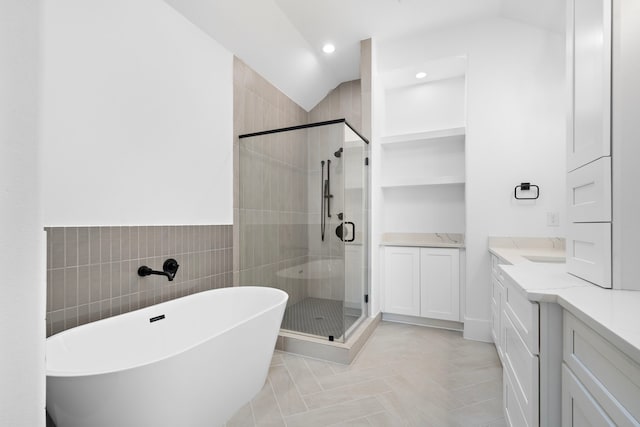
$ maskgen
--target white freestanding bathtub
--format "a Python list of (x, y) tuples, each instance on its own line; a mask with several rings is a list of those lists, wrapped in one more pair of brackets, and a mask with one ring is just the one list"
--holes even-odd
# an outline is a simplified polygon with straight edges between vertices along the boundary
[(58, 427), (94, 427), (201, 426), (214, 427), (222, 425), (242, 406), (257, 394), (264, 384), (288, 297), (284, 291), (263, 287), (231, 287), (203, 292), (74, 328), (47, 338), (47, 411)]

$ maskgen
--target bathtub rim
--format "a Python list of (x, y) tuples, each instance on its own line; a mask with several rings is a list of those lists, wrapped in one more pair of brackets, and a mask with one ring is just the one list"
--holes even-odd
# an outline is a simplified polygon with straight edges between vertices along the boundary
[(289, 298), (288, 293), (280, 289), (266, 286), (233, 286), (223, 288), (213, 289), (188, 295), (171, 300), (107, 318), (74, 327), (56, 334), (52, 335), (46, 339), (47, 343), (52, 338), (60, 339), (78, 328), (95, 323), (102, 322), (149, 308), (155, 307), (175, 301), (206, 293), (219, 291), (228, 292), (232, 290), (244, 289), (249, 290), (256, 289), (274, 291), (284, 297), (277, 302), (236, 323), (229, 327), (220, 330), (204, 339), (198, 341), (193, 344), (159, 358), (155, 358), (138, 364), (133, 364), (124, 368), (118, 369), (99, 370), (88, 372), (80, 372), (58, 371), (48, 369), (45, 364), (46, 378), (63, 378), (90, 377), (118, 373), (140, 368), (164, 361), (177, 356), (195, 348), (213, 339), (270, 311), (275, 309), (279, 306), (286, 305)]

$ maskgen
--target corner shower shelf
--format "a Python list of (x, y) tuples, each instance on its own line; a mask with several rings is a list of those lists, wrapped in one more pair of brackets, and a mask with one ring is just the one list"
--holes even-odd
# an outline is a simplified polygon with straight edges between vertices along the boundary
[(397, 180), (385, 182), (381, 186), (382, 189), (391, 188), (410, 187), (425, 186), (448, 185), (457, 185), (464, 184), (465, 180), (464, 176), (443, 176), (439, 177), (435, 177), (427, 179), (415, 179)]
[(466, 132), (466, 127), (455, 127), (453, 128), (442, 129), (423, 132), (386, 136), (381, 138), (381, 145), (384, 147), (395, 147), (410, 143), (420, 143), (433, 142), (448, 139), (459, 139), (455, 137), (464, 137)]

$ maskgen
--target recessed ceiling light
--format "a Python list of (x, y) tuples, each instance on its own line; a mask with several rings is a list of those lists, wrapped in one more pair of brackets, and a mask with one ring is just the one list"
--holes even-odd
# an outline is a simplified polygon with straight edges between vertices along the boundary
[(322, 47), (323, 52), (328, 53), (326, 54), (333, 53), (335, 50), (335, 46), (329, 42)]
[(426, 77), (428, 75), (424, 72), (419, 72), (414, 76), (418, 79), (422, 79)]

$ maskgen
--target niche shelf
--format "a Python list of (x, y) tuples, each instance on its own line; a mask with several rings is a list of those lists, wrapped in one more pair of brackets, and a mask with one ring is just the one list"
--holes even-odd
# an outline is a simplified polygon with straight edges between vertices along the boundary
[(464, 185), (465, 181), (464, 176), (440, 176), (426, 179), (410, 179), (410, 178), (390, 180), (382, 183), (381, 187), (385, 189), (403, 187), (438, 186), (439, 185)]
[(381, 145), (386, 148), (400, 148), (407, 144), (437, 142), (444, 140), (457, 140), (464, 139), (466, 132), (466, 127), (454, 127), (452, 128), (441, 129), (422, 132), (386, 136), (381, 138)]

